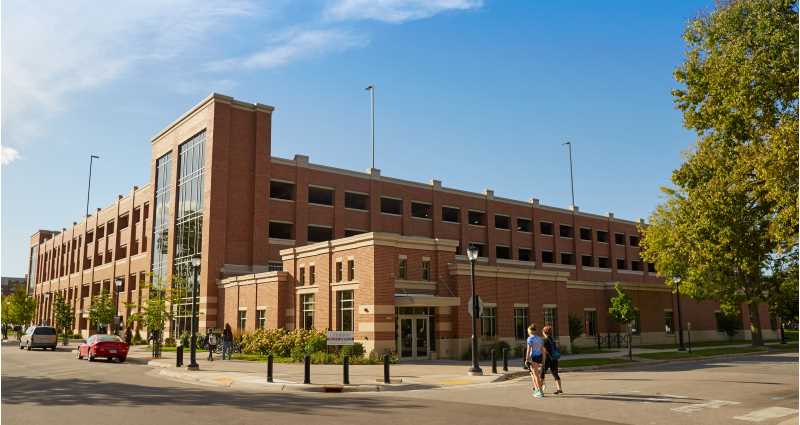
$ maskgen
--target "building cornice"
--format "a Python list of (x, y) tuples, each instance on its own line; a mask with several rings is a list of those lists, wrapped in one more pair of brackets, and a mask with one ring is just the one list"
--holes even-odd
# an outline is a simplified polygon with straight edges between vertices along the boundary
[[(547, 270), (537, 269), (531, 266), (509, 265), (495, 265), (475, 264), (475, 273), (476, 277), (506, 278), (513, 279), (545, 280), (550, 281), (562, 281), (566, 282), (569, 276), (568, 272), (551, 271)], [(467, 262), (448, 263), (450, 275), (461, 276), (470, 276), (470, 264)]]

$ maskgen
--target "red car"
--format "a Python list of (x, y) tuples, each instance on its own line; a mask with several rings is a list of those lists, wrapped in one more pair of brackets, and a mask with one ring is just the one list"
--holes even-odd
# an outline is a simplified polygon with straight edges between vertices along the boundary
[(106, 357), (109, 361), (115, 358), (122, 362), (126, 360), (129, 348), (127, 344), (117, 335), (96, 334), (91, 336), (83, 343), (78, 346), (77, 358), (80, 359), (87, 357), (89, 361), (94, 361), (96, 357)]

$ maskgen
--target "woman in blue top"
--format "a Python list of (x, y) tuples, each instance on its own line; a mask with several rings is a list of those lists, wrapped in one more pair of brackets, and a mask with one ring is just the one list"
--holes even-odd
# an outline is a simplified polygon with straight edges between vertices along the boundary
[(542, 364), (543, 348), (543, 341), (541, 337), (536, 334), (537, 329), (535, 324), (531, 324), (528, 328), (528, 333), (526, 353), (526, 358), (531, 376), (533, 387), (533, 396), (537, 398), (543, 398), (543, 393), (541, 389), (541, 383), (540, 372)]

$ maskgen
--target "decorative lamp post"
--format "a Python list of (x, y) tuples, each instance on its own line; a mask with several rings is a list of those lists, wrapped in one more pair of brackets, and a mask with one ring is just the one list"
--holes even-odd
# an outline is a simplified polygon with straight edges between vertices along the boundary
[(673, 282), (675, 283), (677, 303), (677, 312), (679, 340), (679, 344), (678, 351), (685, 351), (686, 349), (684, 345), (683, 330), (681, 309), (680, 292), (680, 286), (681, 278), (677, 276), (673, 278)]
[(190, 363), (188, 366), (188, 370), (199, 370), (199, 366), (196, 361), (196, 320), (195, 322), (197, 307), (196, 294), (198, 283), (198, 276), (201, 262), (201, 258), (198, 253), (191, 258), (191, 262), (193, 271), (192, 288), (192, 299), (190, 325), (191, 329), (190, 352)]
[(49, 325), (49, 315), (50, 309), (49, 300), (50, 294), (49, 292), (44, 294), (45, 305), (44, 310), (43, 325)]
[(482, 370), (479, 365), (478, 358), (478, 343), (476, 335), (476, 322), (479, 311), (479, 307), (475, 287), (475, 266), (478, 256), (478, 249), (474, 245), (470, 245), (467, 251), (468, 258), (470, 262), (471, 297), (471, 311), (472, 318), (471, 323), (472, 327), (471, 342), (472, 367), (467, 371), (471, 375), (482, 375)]
[(117, 319), (119, 315), (118, 304), (119, 306), (119, 294), (124, 284), (124, 278), (115, 278), (115, 286), (114, 309), (114, 332), (116, 335), (119, 330), (118, 327)]

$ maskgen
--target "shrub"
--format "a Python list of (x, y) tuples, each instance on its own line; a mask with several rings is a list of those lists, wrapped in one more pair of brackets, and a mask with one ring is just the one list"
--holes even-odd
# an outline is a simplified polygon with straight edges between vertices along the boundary
[(343, 346), (340, 353), (341, 356), (349, 356), (352, 358), (361, 358), (365, 355), (365, 350), (363, 344), (356, 342), (352, 345), (348, 346)]
[(176, 346), (176, 342), (175, 338), (171, 337), (167, 337), (169, 338), (164, 339), (164, 344), (162, 344), (166, 347), (172, 347)]
[(327, 341), (324, 333), (314, 330), (304, 330), (300, 329), (289, 331), (282, 329), (259, 329), (253, 332), (245, 334), (241, 336), (241, 344), (243, 353), (248, 354), (258, 354), (263, 355), (272, 354), (279, 357), (291, 357), (297, 359), (302, 359), (303, 354), (323, 351), (326, 349)]

